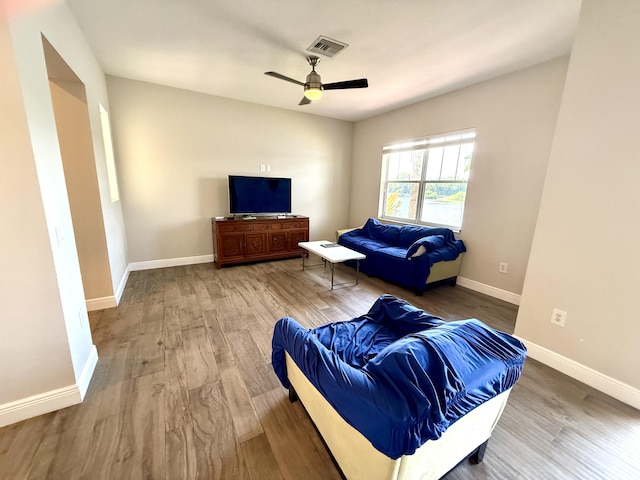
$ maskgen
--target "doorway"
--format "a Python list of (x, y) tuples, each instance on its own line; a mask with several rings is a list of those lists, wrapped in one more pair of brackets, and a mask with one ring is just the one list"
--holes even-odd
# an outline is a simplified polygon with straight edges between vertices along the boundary
[(114, 297), (98, 180), (88, 105), (85, 86), (46, 38), (42, 36), (45, 59), (65, 180), (71, 215), (85, 298), (88, 307), (97, 300)]

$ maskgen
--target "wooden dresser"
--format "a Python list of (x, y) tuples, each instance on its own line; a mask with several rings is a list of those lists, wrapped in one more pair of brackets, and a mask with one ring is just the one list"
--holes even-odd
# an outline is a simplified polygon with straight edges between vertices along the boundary
[(309, 218), (302, 216), (293, 216), (285, 218), (269, 217), (258, 217), (254, 219), (247, 220), (240, 218), (226, 218), (220, 219), (212, 218), (212, 227), (214, 258), (218, 269), (226, 265), (303, 256), (306, 252), (298, 246), (298, 242), (309, 241)]

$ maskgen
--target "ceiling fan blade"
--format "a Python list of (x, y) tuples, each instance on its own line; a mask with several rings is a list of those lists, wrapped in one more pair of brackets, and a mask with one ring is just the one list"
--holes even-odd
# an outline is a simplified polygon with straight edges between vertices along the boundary
[(323, 84), (323, 89), (326, 90), (349, 89), (362, 88), (368, 88), (368, 82), (366, 78), (354, 80), (336, 82), (325, 84)]
[(270, 71), (264, 73), (267, 75), (283, 80), (300, 85), (304, 86), (304, 83), (299, 81), (283, 75), (276, 72)]
[(311, 103), (311, 100), (304, 96), (303, 97), (299, 103), (298, 105), (306, 105)]

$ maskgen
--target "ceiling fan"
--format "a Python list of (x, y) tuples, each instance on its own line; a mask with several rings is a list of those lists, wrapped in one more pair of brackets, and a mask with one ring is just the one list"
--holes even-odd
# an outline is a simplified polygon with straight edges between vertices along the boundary
[(304, 96), (298, 105), (303, 105), (310, 104), (312, 100), (317, 100), (322, 97), (324, 90), (334, 90), (345, 89), (364, 88), (368, 88), (368, 82), (366, 78), (330, 83), (321, 84), (321, 76), (314, 70), (320, 59), (316, 56), (308, 56), (307, 61), (312, 67), (312, 71), (306, 76), (306, 82), (302, 82), (272, 71), (265, 72), (265, 74), (276, 78), (300, 85), (304, 86)]

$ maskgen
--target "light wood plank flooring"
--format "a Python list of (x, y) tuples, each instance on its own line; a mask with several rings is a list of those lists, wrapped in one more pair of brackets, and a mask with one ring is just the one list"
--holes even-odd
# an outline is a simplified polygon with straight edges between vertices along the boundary
[[(274, 322), (285, 314), (309, 327), (364, 314), (381, 293), (392, 293), (448, 320), (476, 317), (499, 329), (513, 332), (517, 307), (460, 287), (441, 286), (416, 297), (411, 292), (362, 275), (360, 285), (328, 291), (329, 271), (322, 268), (302, 271), (299, 259), (215, 269), (212, 263), (131, 273), (120, 307), (91, 313), (90, 323), (100, 359), (84, 403), (0, 429), (0, 479), (247, 479), (328, 480), (342, 478), (299, 402), (291, 404), (270, 367), (271, 339)], [(449, 474), (446, 479), (640, 479), (640, 413), (529, 358), (480, 466), (465, 462)], [(345, 281), (354, 271), (337, 269)]]

